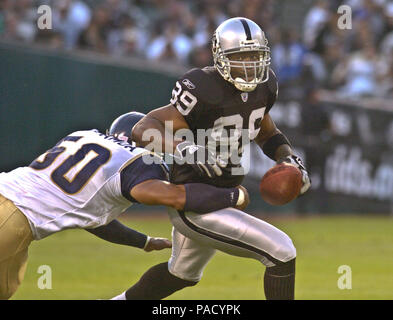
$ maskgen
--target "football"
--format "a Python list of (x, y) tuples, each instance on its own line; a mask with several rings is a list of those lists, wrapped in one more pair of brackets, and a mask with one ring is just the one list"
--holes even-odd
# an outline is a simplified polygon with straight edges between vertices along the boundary
[(299, 195), (302, 185), (302, 175), (300, 170), (295, 166), (291, 164), (287, 163), (282, 163), (274, 166), (268, 170), (262, 178), (260, 185), (260, 192), (263, 200), (272, 205), (283, 205), (288, 203), (293, 200)]

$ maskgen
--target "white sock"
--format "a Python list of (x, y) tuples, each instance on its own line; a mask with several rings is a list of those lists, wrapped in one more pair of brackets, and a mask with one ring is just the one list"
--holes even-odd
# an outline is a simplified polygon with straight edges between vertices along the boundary
[(120, 294), (121, 295), (116, 296), (109, 300), (126, 300), (126, 296), (125, 293), (127, 292), (124, 292)]

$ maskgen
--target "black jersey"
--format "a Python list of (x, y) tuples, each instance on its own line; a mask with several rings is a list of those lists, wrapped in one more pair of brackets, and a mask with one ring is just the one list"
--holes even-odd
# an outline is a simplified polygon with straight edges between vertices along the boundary
[[(189, 167), (174, 164), (172, 168), (172, 181), (176, 183), (191, 182), (203, 182), (223, 187), (232, 187), (241, 184), (245, 174), (240, 173), (242, 168), (238, 160), (244, 152), (242, 143), (255, 139), (259, 132), (261, 120), (269, 111), (275, 102), (278, 90), (276, 77), (273, 71), (270, 72), (268, 81), (257, 86), (255, 90), (248, 92), (240, 91), (222, 77), (214, 67), (206, 67), (202, 69), (195, 68), (189, 71), (177, 81), (172, 93), (171, 104), (182, 114), (193, 134), (195, 144), (203, 144), (216, 153), (220, 162), (225, 164), (222, 176), (215, 179), (201, 179), (191, 172)], [(240, 169), (235, 171), (232, 169)]]

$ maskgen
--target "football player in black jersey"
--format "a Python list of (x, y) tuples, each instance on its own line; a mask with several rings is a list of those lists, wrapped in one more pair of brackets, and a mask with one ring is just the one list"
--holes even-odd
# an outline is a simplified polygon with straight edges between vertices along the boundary
[[(137, 144), (173, 152), (176, 158), (194, 159), (196, 162), (186, 161), (189, 165), (172, 164), (171, 183), (202, 182), (222, 187), (240, 186), (244, 177), (244, 171), (239, 159), (250, 141), (256, 142), (267, 156), (279, 163), (289, 162), (297, 166), (303, 173), (302, 195), (310, 186), (310, 180), (301, 159), (294, 154), (290, 142), (275, 125), (269, 114), (277, 96), (278, 88), (276, 76), (270, 68), (270, 50), (264, 33), (258, 25), (246, 18), (232, 18), (223, 22), (214, 33), (212, 43), (214, 66), (190, 70), (176, 82), (169, 105), (150, 111), (133, 129), (133, 136)], [(264, 286), (266, 299), (294, 299), (295, 266), (296, 250), (290, 238), (272, 225), (236, 209), (229, 208), (202, 215), (168, 209), (171, 221), (174, 226), (172, 255), (168, 263), (162, 263), (148, 270), (135, 285), (122, 294), (120, 298), (133, 299), (161, 299), (184, 287), (194, 285), (201, 279), (203, 270), (217, 249), (233, 255), (257, 259), (265, 265)], [(181, 129), (188, 129), (193, 133), (194, 141), (186, 141), (172, 137), (168, 140), (143, 136), (147, 129), (156, 129), (165, 138), (165, 122), (169, 120), (175, 133)], [(197, 138), (202, 128), (208, 133), (202, 143)], [(205, 155), (204, 162), (194, 156), (201, 152)]]

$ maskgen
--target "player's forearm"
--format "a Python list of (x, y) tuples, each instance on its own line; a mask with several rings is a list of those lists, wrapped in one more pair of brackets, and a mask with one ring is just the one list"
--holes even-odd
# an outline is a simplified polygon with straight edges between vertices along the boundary
[(273, 160), (276, 161), (289, 156), (293, 154), (291, 144), (288, 139), (276, 126), (274, 122), (268, 113), (264, 118), (261, 123), (261, 128), (258, 135), (255, 140), (255, 141), (264, 153), (266, 155)]
[(171, 207), (181, 211), (191, 211), (197, 213), (206, 213), (215, 211), (229, 207), (238, 207), (244, 199), (244, 191), (239, 192), (239, 188), (220, 188), (206, 184), (196, 183), (191, 183), (183, 185), (177, 185), (169, 183), (165, 181), (155, 180), (149, 180), (141, 183), (133, 187), (131, 191), (131, 196), (139, 202), (148, 205), (162, 205)]
[(137, 231), (127, 227), (116, 220), (114, 220), (108, 224), (94, 229), (85, 229), (89, 232), (106, 241), (118, 244), (130, 246), (140, 248), (144, 248), (147, 240), (147, 235), (141, 233)]

